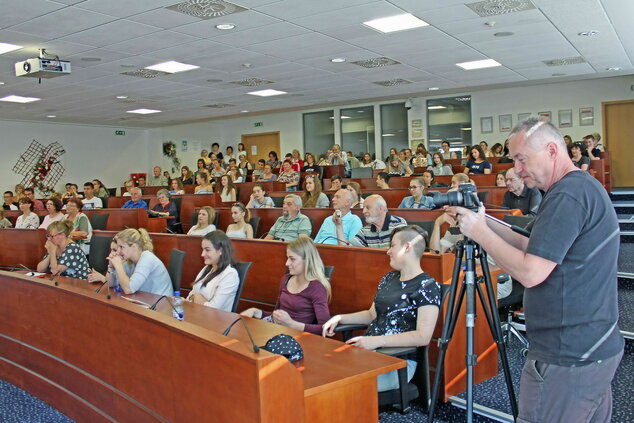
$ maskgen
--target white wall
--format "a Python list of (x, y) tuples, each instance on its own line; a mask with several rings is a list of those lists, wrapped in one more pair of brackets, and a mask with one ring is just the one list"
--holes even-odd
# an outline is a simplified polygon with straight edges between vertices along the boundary
[(83, 183), (95, 178), (100, 179), (107, 187), (119, 187), (131, 172), (151, 172), (147, 155), (148, 145), (148, 130), (125, 128), (125, 136), (114, 136), (114, 127), (9, 121), (0, 121), (0, 144), (2, 148), (2, 165), (0, 169), (0, 178), (3, 182), (3, 190), (13, 190), (14, 185), (22, 181), (23, 176), (13, 172), (12, 168), (34, 139), (45, 146), (57, 141), (63, 146), (66, 152), (61, 158), (61, 162), (66, 170), (56, 186), (57, 191), (63, 192), (65, 182), (77, 183), (81, 191)]

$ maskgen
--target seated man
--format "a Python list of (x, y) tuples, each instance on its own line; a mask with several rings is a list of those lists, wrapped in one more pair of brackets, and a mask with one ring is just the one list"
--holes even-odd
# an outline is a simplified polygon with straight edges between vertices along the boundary
[(12, 191), (5, 191), (3, 197), (4, 201), (3, 206), (3, 210), (18, 210), (17, 206), (13, 203), (14, 196)]
[(597, 160), (601, 159), (601, 151), (598, 147), (598, 142), (594, 135), (590, 134), (583, 137), (583, 140), (586, 146), (586, 149), (583, 154), (588, 156), (590, 160)]
[(153, 168), (153, 176), (150, 176), (149, 180), (147, 182), (147, 186), (166, 186), (168, 185), (168, 181), (166, 177), (161, 173), (161, 169), (158, 165)]
[(404, 197), (404, 198), (399, 205), (398, 208), (410, 208), (431, 209), (435, 207), (432, 197), (424, 195), (425, 185), (423, 178), (416, 178), (412, 178), (409, 183), (409, 190), (412, 195)]
[(279, 218), (271, 228), (265, 239), (272, 240), (274, 239), (286, 241), (291, 241), (296, 239), (301, 235), (310, 236), (312, 229), (311, 220), (300, 212), (302, 204), (301, 197), (295, 194), (289, 194), (285, 196), (282, 207), (283, 216)]
[(103, 206), (102, 200), (99, 198), (94, 196), (94, 185), (90, 182), (86, 182), (83, 187), (84, 193), (84, 199), (82, 200), (83, 208), (87, 210), (89, 209), (102, 208)]
[(146, 178), (143, 176), (139, 176), (137, 180), (137, 186), (140, 187), (145, 187), (146, 185)]
[(24, 195), (28, 198), (33, 202), (33, 211), (44, 210), (45, 210), (45, 207), (42, 201), (36, 199), (35, 197), (33, 188), (25, 188), (24, 191)]
[(134, 184), (132, 180), (128, 180), (124, 182), (125, 193), (124, 191), (122, 194), (122, 196), (131, 196), (130, 191), (134, 186)]
[(514, 209), (520, 209), (524, 215), (535, 216), (542, 200), (542, 196), (540, 192), (537, 188), (530, 188), (526, 186), (523, 180), (517, 176), (517, 175), (513, 167), (506, 171), (505, 178), (506, 185), (508, 189), (503, 198), (502, 205), (503, 208)]
[(331, 177), (331, 185), (329, 189), (329, 191), (337, 191), (342, 188), (342, 177), (338, 175), (335, 175)]
[(121, 208), (139, 208), (148, 209), (148, 205), (145, 201), (141, 199), (142, 192), (139, 187), (133, 187), (130, 191), (131, 200), (127, 201)]
[(376, 181), (377, 187), (381, 189), (388, 189), (390, 188), (389, 184), (390, 176), (387, 172), (380, 172), (377, 176)]
[[(375, 248), (389, 248), (391, 236), (395, 228), (408, 225), (404, 218), (389, 214), (386, 202), (382, 196), (374, 194), (365, 199), (363, 210), (366, 224), (352, 239), (350, 243), (355, 246)], [(344, 234), (341, 225), (337, 225), (337, 237), (341, 240)], [(345, 243), (339, 241), (340, 246)]]
[[(335, 193), (332, 199), (332, 207), (335, 211), (332, 216), (327, 217), (323, 222), (314, 242), (318, 243), (336, 245), (342, 240), (347, 241), (343, 244), (349, 244), (349, 242), (359, 231), (363, 226), (360, 218), (351, 212), (352, 205), (356, 203), (357, 199), (356, 192), (342, 188)], [(338, 231), (337, 225), (343, 226)]]

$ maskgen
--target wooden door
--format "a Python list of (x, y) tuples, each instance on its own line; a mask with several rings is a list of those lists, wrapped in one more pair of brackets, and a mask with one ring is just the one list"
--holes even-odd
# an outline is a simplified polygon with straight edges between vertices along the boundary
[(606, 149), (611, 152), (611, 157), (612, 163), (611, 170), (613, 177), (613, 187), (634, 187), (634, 173), (631, 169), (631, 159), (634, 155), (634, 100), (603, 102), (602, 106), (603, 126), (604, 138), (602, 142)]
[[(247, 153), (248, 160), (252, 163), (257, 163), (258, 159), (268, 160), (268, 153), (271, 151), (275, 151), (278, 155), (279, 160), (283, 159), (280, 149), (280, 134), (278, 130), (277, 132), (272, 132), (252, 134), (242, 134), (242, 142), (245, 146)], [(252, 153), (252, 148), (255, 147), (257, 152), (256, 155)]]

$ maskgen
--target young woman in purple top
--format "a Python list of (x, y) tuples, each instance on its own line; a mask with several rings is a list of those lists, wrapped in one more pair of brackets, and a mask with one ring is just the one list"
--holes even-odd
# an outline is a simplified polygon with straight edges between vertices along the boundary
[(287, 245), (287, 265), (289, 272), (282, 277), (278, 299), (273, 313), (264, 312), (256, 308), (247, 309), (241, 314), (248, 317), (263, 318), (284, 326), (320, 335), (322, 331), (322, 326), (330, 317), (328, 305), (331, 295), (331, 289), (330, 284), (324, 274), (324, 266), (318, 252), (311, 239), (307, 237), (300, 237)]

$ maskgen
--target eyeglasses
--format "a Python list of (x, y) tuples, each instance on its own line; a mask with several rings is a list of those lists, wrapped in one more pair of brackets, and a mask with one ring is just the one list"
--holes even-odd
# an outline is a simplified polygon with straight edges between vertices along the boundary
[(418, 188), (421, 188), (421, 186), (409, 186), (408, 188), (410, 191)]
[(50, 240), (51, 239), (58, 235), (63, 234), (61, 233), (57, 233), (55, 234), (48, 234), (47, 233), (46, 238)]

